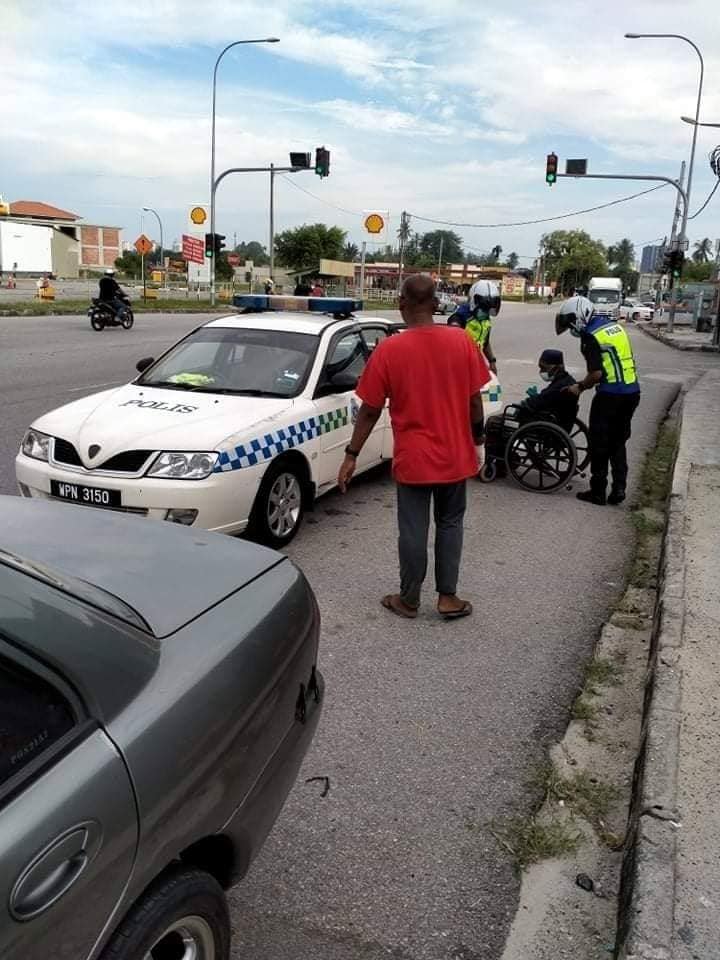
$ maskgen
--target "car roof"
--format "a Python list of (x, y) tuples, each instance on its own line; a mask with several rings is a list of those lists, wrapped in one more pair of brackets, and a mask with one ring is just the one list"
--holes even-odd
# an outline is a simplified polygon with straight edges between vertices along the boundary
[(248, 327), (253, 329), (313, 334), (319, 336), (326, 330), (336, 326), (339, 331), (345, 327), (350, 328), (368, 320), (390, 325), (393, 322), (381, 317), (351, 316), (339, 319), (331, 314), (308, 313), (295, 311), (263, 311), (254, 313), (238, 313), (217, 318), (208, 322), (204, 327), (239, 328)]
[(160, 639), (171, 634), (287, 558), (271, 550), (226, 536), (95, 508), (36, 499), (0, 496), (0, 563), (20, 570)]

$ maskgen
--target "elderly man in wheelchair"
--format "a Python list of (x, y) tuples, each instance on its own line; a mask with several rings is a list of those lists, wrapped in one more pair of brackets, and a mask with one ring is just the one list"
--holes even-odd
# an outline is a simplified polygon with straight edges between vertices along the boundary
[(565, 370), (562, 350), (547, 349), (543, 351), (538, 362), (540, 376), (548, 385), (540, 392), (531, 387), (526, 399), (519, 403), (506, 406), (502, 414), (489, 417), (486, 424), (485, 461), (478, 475), (481, 481), (489, 482), (508, 473), (524, 489), (545, 493), (549, 493), (569, 485), (574, 476), (584, 470), (589, 459), (587, 429), (577, 417), (578, 407), (577, 397), (566, 389), (577, 381)]

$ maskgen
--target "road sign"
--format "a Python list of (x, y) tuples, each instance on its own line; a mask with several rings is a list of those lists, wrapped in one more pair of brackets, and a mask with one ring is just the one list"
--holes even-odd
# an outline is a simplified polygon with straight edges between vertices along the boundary
[(203, 239), (183, 234), (182, 239), (182, 253), (186, 261), (202, 264), (204, 261), (204, 243)]
[(142, 257), (147, 255), (153, 250), (153, 243), (146, 235), (142, 234), (136, 239), (134, 245), (136, 250)]

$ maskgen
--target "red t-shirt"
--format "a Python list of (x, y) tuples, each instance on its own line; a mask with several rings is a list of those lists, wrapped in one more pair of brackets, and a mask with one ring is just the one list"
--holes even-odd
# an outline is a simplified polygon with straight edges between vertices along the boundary
[(394, 441), (394, 478), (402, 484), (432, 485), (458, 482), (477, 474), (477, 458), (471, 431), (469, 399), (491, 379), (485, 358), (462, 329), (448, 326), (428, 325), (411, 328), (379, 342), (372, 354), (358, 385), (357, 394), (370, 406), (381, 409), (389, 398)]

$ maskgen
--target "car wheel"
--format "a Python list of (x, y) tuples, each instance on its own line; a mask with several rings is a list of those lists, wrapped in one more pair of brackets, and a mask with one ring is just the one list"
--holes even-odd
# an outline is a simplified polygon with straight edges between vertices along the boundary
[(633, 322), (637, 322), (640, 316), (639, 312), (634, 312), (631, 318)]
[(249, 531), (252, 538), (266, 545), (276, 548), (280, 548), (290, 543), (300, 528), (304, 512), (303, 482), (294, 463), (281, 459), (272, 464), (265, 475), (259, 489), (250, 518)]
[(153, 883), (129, 911), (101, 955), (101, 960), (201, 960), (229, 960), (231, 935), (227, 904), (222, 889), (215, 879), (204, 871), (177, 867), (166, 872)]

